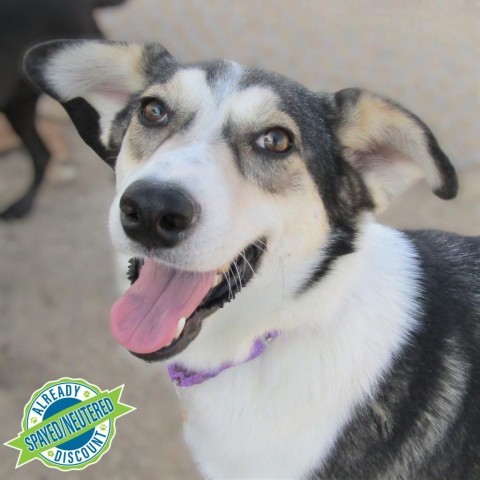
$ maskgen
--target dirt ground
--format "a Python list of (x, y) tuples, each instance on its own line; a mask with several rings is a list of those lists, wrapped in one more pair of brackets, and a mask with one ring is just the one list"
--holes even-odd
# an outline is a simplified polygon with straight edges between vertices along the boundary
[[(480, 234), (480, 191), (478, 53), (478, 2), (474, 0), (410, 2), (368, 2), (333, 2), (258, 0), (212, 0), (208, 2), (163, 0), (157, 9), (158, 0), (130, 0), (123, 9), (101, 12), (99, 20), (111, 38), (158, 41), (187, 60), (226, 56), (249, 64), (266, 66), (305, 82), (311, 88), (333, 90), (357, 84), (392, 96), (423, 117), (439, 137), (456, 164), (462, 166), (459, 197), (449, 203), (437, 199), (422, 182), (401, 197), (381, 217), (382, 222), (401, 227), (449, 229), (465, 234)], [(122, 399), (137, 410), (118, 420), (116, 436), (109, 452), (96, 464), (81, 472), (69, 472), (68, 479), (130, 479), (196, 480), (200, 477), (182, 440), (180, 414), (173, 388), (162, 365), (148, 365), (130, 356), (111, 338), (108, 322), (109, 308), (117, 296), (114, 260), (107, 232), (107, 214), (114, 187), (112, 172), (81, 141), (63, 116), (55, 111), (40, 123), (57, 158), (30, 217), (22, 221), (0, 224), (0, 443), (13, 439), (19, 431), (23, 408), (33, 392), (48, 381), (65, 376), (84, 378), (104, 389), (126, 384)], [(0, 210), (21, 193), (28, 180), (30, 165), (18, 143), (0, 123)], [(0, 480), (41, 480), (65, 478), (63, 474), (34, 461), (14, 471), (18, 452), (0, 445)], [(67, 171), (59, 162), (67, 161)]]

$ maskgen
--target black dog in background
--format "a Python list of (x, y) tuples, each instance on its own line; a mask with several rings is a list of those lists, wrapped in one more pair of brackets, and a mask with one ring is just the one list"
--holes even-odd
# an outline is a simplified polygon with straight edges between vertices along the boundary
[(0, 213), (0, 218), (5, 219), (21, 218), (29, 212), (44, 175), (50, 154), (47, 148), (37, 133), (34, 120), (36, 104), (40, 93), (25, 78), (22, 69), (22, 60), (24, 52), (32, 45), (40, 41), (58, 38), (104, 38), (91, 13), (96, 8), (120, 5), (124, 0), (16, 0), (0, 2), (0, 110), (4, 112), (15, 131), (22, 140), (32, 159), (34, 170), (34, 177), (31, 185), (22, 197)]

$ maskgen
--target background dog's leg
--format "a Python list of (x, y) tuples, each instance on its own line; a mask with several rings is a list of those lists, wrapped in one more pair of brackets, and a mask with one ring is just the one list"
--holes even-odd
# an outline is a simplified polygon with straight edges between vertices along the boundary
[(5, 219), (10, 219), (21, 218), (29, 212), (32, 206), (33, 201), (44, 176), (45, 170), (51, 154), (38, 134), (35, 125), (35, 109), (38, 98), (37, 94), (24, 84), (18, 88), (17, 94), (10, 104), (4, 110), (6, 115), (13, 128), (22, 140), (32, 159), (34, 170), (34, 174), (32, 182), (25, 195), (8, 207), (0, 214), (0, 218)]

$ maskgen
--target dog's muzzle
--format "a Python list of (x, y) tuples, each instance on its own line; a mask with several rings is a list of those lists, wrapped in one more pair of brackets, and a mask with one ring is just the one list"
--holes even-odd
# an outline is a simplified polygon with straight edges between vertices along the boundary
[(266, 248), (266, 240), (261, 239), (248, 246), (233, 260), (227, 271), (193, 272), (184, 271), (157, 262), (151, 258), (131, 259), (128, 275), (133, 285), (112, 307), (110, 322), (112, 333), (119, 343), (131, 351), (134, 355), (147, 361), (155, 361), (167, 359), (181, 352), (196, 338), (202, 326), (203, 320), (234, 299), (239, 292), (250, 282), (259, 266), (262, 255)]
[(138, 357), (148, 361), (162, 360), (174, 356), (186, 348), (197, 336), (205, 319), (233, 300), (254, 276), (266, 247), (267, 238), (261, 237), (246, 246), (232, 258), (218, 267), (207, 271), (197, 271), (179, 268), (174, 265), (162, 263), (158, 258), (162, 250), (177, 246), (193, 232), (200, 216), (200, 207), (187, 193), (176, 185), (136, 181), (126, 189), (120, 199), (119, 207), (122, 226), (127, 236), (138, 245), (139, 257), (132, 260), (128, 275), (134, 285), (112, 306), (110, 318), (111, 331), (116, 340)]
[(160, 248), (170, 248), (177, 245), (186, 238), (192, 229), (199, 214), (200, 207), (187, 193), (178, 187), (169, 185), (165, 186), (145, 181), (138, 181), (127, 187), (120, 200), (121, 224), (127, 236), (149, 250)]

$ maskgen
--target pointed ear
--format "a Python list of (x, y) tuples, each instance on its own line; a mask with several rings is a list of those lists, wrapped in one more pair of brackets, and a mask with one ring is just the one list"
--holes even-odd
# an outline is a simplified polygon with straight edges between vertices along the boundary
[(441, 150), (434, 136), (427, 126), (416, 116), (390, 100), (359, 89), (344, 89), (330, 97), (332, 112), (332, 127), (343, 151), (343, 156), (363, 178), (373, 198), (377, 211), (384, 209), (393, 197), (403, 192), (420, 178), (425, 177), (436, 195), (444, 200), (454, 198), (457, 192), (457, 179), (454, 169), (445, 153)]
[(71, 118), (83, 140), (104, 160), (110, 165), (114, 165), (120, 146), (118, 135), (112, 135), (113, 123), (117, 116), (129, 103), (133, 95), (143, 90), (151, 79), (150, 75), (153, 70), (151, 64), (155, 64), (155, 69), (160, 68), (162, 61), (168, 69), (175, 62), (168, 52), (160, 45), (142, 45), (93, 40), (59, 40), (43, 43), (27, 51), (24, 64), (25, 72), (34, 84), (61, 103)]

